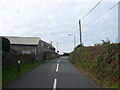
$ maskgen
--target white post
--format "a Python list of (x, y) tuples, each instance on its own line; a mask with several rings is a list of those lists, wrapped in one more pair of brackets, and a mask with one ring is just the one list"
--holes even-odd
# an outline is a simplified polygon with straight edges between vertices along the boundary
[(118, 7), (118, 43), (120, 43), (120, 2), (119, 0)]
[(69, 36), (73, 36), (73, 40), (74, 48), (75, 50), (76, 44), (76, 38), (74, 34), (68, 34)]

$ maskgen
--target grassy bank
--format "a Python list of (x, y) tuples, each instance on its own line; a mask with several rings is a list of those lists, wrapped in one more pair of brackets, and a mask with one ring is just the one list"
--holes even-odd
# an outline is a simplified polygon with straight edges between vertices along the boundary
[(16, 79), (27, 72), (31, 71), (32, 69), (38, 66), (44, 62), (37, 61), (34, 61), (33, 65), (32, 63), (21, 64), (20, 66), (20, 70), (18, 73), (17, 66), (15, 67), (10, 68), (5, 70), (3, 70), (2, 75), (2, 83), (3, 87), (12, 81)]
[(108, 44), (104, 45), (98, 45), (91, 47), (93, 46), (89, 47), (80, 47), (76, 49), (75, 50), (75, 51), (70, 54), (69, 60), (80, 69), (83, 73), (87, 73), (87, 75), (91, 76), (91, 78), (95, 80), (95, 82), (99, 85), (104, 88), (120, 88), (120, 71), (119, 73), (120, 67), (120, 44)]

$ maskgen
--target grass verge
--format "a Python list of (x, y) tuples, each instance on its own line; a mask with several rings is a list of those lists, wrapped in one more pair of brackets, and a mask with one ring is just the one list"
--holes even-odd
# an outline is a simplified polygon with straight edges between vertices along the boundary
[(12, 68), (6, 69), (8, 70), (3, 70), (2, 73), (2, 77), (3, 75), (2, 80), (2, 85), (4, 88), (7, 84), (16, 79), (22, 75), (30, 71), (34, 68), (38, 66), (44, 62), (42, 61), (43, 62), (38, 61), (34, 61), (34, 64), (30, 63), (22, 64), (20, 65), (20, 69), (19, 73), (17, 70), (17, 66)]

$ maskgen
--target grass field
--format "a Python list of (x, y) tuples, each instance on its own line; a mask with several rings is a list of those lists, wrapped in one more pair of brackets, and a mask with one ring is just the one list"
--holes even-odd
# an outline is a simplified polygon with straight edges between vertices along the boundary
[(12, 68), (6, 69), (8, 70), (3, 70), (2, 73), (2, 86), (4, 87), (5, 86), (12, 81), (16, 79), (27, 72), (31, 71), (32, 69), (38, 66), (44, 62), (36, 61), (34, 61), (34, 64), (30, 63), (22, 64), (20, 66), (20, 70), (18, 73), (17, 66)]

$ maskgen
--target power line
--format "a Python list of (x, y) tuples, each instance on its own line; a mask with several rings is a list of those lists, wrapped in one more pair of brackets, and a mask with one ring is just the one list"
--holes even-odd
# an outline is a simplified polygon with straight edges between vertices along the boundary
[(111, 10), (120, 3), (119, 1), (118, 3), (113, 6), (109, 9), (103, 14), (102, 15), (97, 17), (97, 18), (93, 20), (88, 24), (86, 25), (90, 25), (90, 24), (95, 22), (97, 20), (103, 16), (108, 12)]
[(83, 19), (90, 13), (100, 4), (102, 0), (98, 2), (87, 14), (80, 19), (81, 21)]
[(79, 20), (79, 24), (80, 34), (80, 43), (82, 46), (82, 39), (81, 26), (81, 20), (83, 19), (90, 13), (100, 4), (102, 0), (98, 2), (88, 13)]

